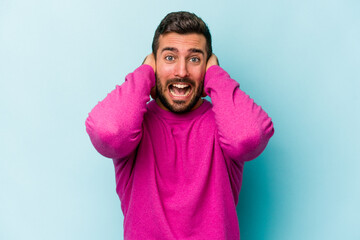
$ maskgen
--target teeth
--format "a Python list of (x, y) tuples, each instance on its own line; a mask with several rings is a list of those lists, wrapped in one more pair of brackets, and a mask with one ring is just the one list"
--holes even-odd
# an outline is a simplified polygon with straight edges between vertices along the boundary
[(178, 88), (184, 88), (188, 87), (188, 85), (178, 84), (174, 84), (172, 85)]

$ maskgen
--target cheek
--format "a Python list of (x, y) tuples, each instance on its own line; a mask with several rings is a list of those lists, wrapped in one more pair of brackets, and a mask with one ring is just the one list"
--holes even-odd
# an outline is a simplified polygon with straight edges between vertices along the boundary
[(190, 77), (194, 80), (199, 83), (202, 82), (205, 76), (206, 70), (206, 68), (201, 66), (202, 67), (198, 66), (200, 67), (197, 67), (193, 69), (192, 70), (190, 74), (192, 75)]
[(166, 76), (164, 77), (171, 75), (172, 71), (173, 73), (173, 69), (172, 65), (159, 63), (156, 66), (157, 71), (157, 75), (160, 76)]

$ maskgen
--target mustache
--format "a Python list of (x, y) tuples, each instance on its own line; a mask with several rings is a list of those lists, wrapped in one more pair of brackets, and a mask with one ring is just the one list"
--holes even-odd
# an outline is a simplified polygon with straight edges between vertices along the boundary
[(194, 87), (195, 85), (195, 81), (192, 80), (188, 78), (174, 78), (172, 79), (168, 79), (166, 82), (166, 86), (169, 86), (170, 84), (182, 82), (180, 83), (187, 83)]

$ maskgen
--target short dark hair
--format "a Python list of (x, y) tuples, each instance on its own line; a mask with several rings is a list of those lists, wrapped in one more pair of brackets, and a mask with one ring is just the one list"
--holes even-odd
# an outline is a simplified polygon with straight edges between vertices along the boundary
[(177, 12), (168, 13), (160, 23), (155, 32), (152, 44), (152, 50), (156, 59), (156, 53), (159, 47), (159, 39), (160, 35), (173, 32), (180, 34), (195, 33), (203, 34), (206, 40), (206, 44), (207, 60), (211, 57), (212, 53), (212, 46), (211, 35), (208, 27), (204, 21), (193, 13), (182, 11)]

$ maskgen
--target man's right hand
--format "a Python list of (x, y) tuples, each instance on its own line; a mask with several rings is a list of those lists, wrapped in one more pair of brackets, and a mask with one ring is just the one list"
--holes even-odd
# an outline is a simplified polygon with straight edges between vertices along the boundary
[(156, 71), (156, 67), (154, 54), (152, 53), (148, 55), (147, 55), (143, 62), (143, 64), (145, 64), (150, 65), (153, 69), (155, 73)]
[[(156, 70), (156, 63), (155, 58), (153, 53), (152, 53), (148, 55), (147, 56), (143, 62), (143, 64), (145, 64), (150, 65), (153, 69), (155, 74)], [(156, 99), (157, 95), (156, 94), (156, 86), (154, 86), (151, 90), (150, 94), (153, 99)]]

